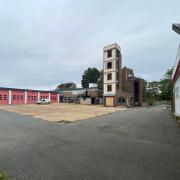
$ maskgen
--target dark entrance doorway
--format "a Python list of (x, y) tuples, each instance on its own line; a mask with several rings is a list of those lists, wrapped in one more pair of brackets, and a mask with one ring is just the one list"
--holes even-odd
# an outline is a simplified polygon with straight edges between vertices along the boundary
[(134, 105), (138, 105), (136, 106), (140, 105), (139, 94), (139, 81), (135, 81), (134, 84), (135, 82), (134, 87), (135, 87), (134, 90), (135, 91), (134, 94)]

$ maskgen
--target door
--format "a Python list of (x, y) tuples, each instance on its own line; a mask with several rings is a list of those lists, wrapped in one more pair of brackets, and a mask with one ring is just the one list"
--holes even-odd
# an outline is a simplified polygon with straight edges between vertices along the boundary
[(106, 101), (104, 102), (106, 102), (106, 106), (113, 107), (114, 105), (114, 97), (106, 97)]

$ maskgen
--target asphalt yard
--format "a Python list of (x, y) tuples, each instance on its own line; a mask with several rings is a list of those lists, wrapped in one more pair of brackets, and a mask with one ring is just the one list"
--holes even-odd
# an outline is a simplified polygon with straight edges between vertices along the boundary
[(90, 119), (67, 124), (50, 122), (34, 118), (30, 116), (25, 116), (15, 113), (0, 110), (0, 169), (7, 172), (11, 179), (24, 180), (180, 180), (180, 130), (176, 124), (176, 122), (172, 117), (169, 109), (165, 110), (160, 106), (147, 108), (131, 108), (124, 111), (119, 111), (105, 115), (96, 117)]

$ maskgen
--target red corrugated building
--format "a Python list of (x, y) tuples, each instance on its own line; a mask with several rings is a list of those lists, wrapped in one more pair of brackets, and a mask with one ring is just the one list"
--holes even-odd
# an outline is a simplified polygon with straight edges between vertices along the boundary
[(38, 99), (38, 91), (36, 91), (28, 90), (27, 93), (27, 104), (36, 104), (36, 103)]
[(52, 103), (59, 103), (59, 92), (54, 91), (50, 91), (36, 90), (24, 89), (10, 88), (0, 87), (0, 105), (12, 104), (16, 105), (15, 104), (19, 105), (22, 104), (36, 104), (38, 100), (45, 99), (50, 99)]
[(11, 104), (24, 104), (25, 100), (25, 92), (21, 90), (12, 90), (11, 100)]
[(9, 98), (8, 91), (9, 90), (4, 90), (6, 89), (2, 90), (0, 88), (0, 104), (8, 104), (8, 98), (9, 100), (8, 96)]
[(49, 97), (49, 93), (47, 92), (40, 92), (40, 99), (51, 99)]
[(56, 93), (51, 93), (51, 102), (53, 103), (57, 102), (58, 96), (58, 94)]

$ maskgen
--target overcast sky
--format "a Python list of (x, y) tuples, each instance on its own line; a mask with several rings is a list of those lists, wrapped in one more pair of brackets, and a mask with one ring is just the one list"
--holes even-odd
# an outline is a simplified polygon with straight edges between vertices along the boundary
[(31, 88), (42, 89), (53, 89), (60, 83), (71, 81), (80, 84), (82, 74), (85, 69), (89, 67), (96, 67), (102, 70), (103, 60), (102, 51), (104, 46), (108, 45), (115, 42), (119, 44), (121, 48), (123, 60), (123, 65), (134, 69), (134, 74), (147, 80), (147, 81), (158, 80), (162, 78), (167, 69), (174, 65), (178, 46), (180, 39), (178, 35), (171, 30), (172, 22), (180, 23), (180, 0), (153, 0), (148, 1), (142, 0), (131, 1), (129, 0), (35, 0), (0, 0), (0, 87), (7, 87)]

